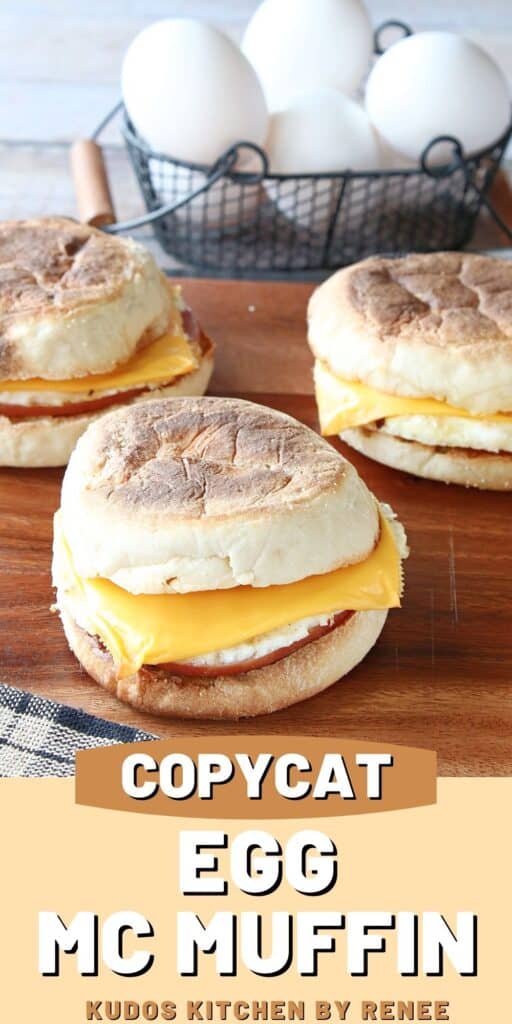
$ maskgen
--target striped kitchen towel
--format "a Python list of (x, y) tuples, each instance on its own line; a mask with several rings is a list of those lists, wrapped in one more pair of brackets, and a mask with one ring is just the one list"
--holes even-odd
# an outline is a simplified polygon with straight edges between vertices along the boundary
[(0, 777), (65, 777), (75, 775), (75, 754), (77, 750), (157, 738), (146, 732), (95, 717), (73, 708), (0, 684)]

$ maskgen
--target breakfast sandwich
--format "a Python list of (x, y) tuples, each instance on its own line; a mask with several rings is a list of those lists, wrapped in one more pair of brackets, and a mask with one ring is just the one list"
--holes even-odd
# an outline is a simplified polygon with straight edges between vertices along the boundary
[(87, 425), (107, 409), (121, 403), (137, 403), (166, 395), (197, 395), (205, 392), (213, 366), (213, 348), (184, 302), (179, 288), (170, 285), (147, 250), (133, 240), (114, 237), (62, 217), (0, 223), (0, 466), (63, 466)]
[(337, 272), (314, 292), (309, 305), (309, 341), (316, 358), (315, 385), (322, 434), (337, 435), (358, 451), (386, 465), (435, 480), (500, 491), (512, 490), (512, 263), (474, 254), (446, 252), (433, 254), (413, 254), (394, 259), (373, 257)]
[(89, 675), (123, 701), (150, 712), (193, 718), (237, 718), (271, 712), (307, 698), (325, 689), (354, 668), (373, 647), (384, 625), (388, 610), (399, 605), (402, 586), (401, 562), (406, 553), (405, 534), (388, 507), (380, 505), (350, 464), (319, 436), (287, 415), (242, 400), (204, 397), (155, 401), (114, 410), (92, 424), (76, 445), (64, 477), (60, 509), (55, 518), (53, 573), (58, 608), (70, 647)]

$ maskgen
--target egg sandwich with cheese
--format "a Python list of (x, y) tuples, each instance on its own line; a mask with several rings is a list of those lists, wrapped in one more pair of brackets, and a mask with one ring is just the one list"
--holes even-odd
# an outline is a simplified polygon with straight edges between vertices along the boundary
[(309, 341), (316, 358), (315, 385), (322, 434), (339, 436), (357, 450), (383, 464), (426, 478), (504, 492), (512, 489), (512, 263), (474, 254), (446, 252), (431, 254), (413, 254), (397, 259), (373, 257), (339, 271), (316, 290), (309, 304)]
[(129, 239), (116, 238), (64, 217), (0, 223), (0, 465), (23, 467), (64, 465), (77, 439), (91, 421), (110, 407), (121, 403), (137, 403), (165, 395), (200, 395), (206, 390), (213, 365), (213, 347), (186, 306), (177, 287), (171, 287), (146, 248)]
[(405, 534), (389, 509), (378, 504), (352, 466), (318, 435), (286, 415), (239, 399), (203, 398), (166, 399), (112, 411), (93, 424), (79, 440), (64, 477), (60, 509), (55, 518), (53, 575), (60, 615), (70, 647), (93, 678), (124, 701), (150, 712), (194, 718), (237, 718), (271, 712), (317, 694), (353, 669), (376, 643), (390, 609), (401, 604), (401, 560), (406, 554)]

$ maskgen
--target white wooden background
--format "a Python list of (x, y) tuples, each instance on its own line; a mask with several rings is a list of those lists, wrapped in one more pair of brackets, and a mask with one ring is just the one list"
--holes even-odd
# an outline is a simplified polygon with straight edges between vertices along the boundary
[[(123, 53), (132, 38), (146, 24), (163, 16), (177, 15), (198, 16), (216, 24), (238, 39), (257, 0), (0, 0), (0, 218), (54, 213), (75, 214), (74, 198), (68, 170), (68, 144), (73, 138), (90, 134), (98, 121), (118, 98), (120, 65)], [(498, 59), (512, 82), (512, 0), (366, 0), (374, 26), (391, 17), (406, 21), (415, 29), (439, 27), (459, 30), (481, 43)], [(140, 196), (115, 128), (105, 135), (109, 168), (119, 218), (133, 215), (142, 211)], [(477, 244), (492, 244), (494, 236), (484, 224), (477, 239)]]

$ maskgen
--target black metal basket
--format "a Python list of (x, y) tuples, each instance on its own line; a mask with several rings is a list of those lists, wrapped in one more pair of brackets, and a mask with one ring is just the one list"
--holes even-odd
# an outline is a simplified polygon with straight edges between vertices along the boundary
[[(270, 175), (265, 151), (244, 141), (230, 148), (212, 167), (190, 164), (151, 151), (135, 131), (125, 112), (122, 132), (149, 214), (127, 224), (111, 226), (108, 230), (131, 229), (149, 221), (164, 251), (194, 271), (234, 276), (268, 276), (296, 273), (329, 271), (376, 252), (393, 253), (461, 248), (470, 240), (479, 211), (484, 204), (508, 234), (508, 230), (493, 211), (487, 195), (512, 132), (512, 125), (493, 146), (467, 158), (458, 140), (448, 136), (435, 138), (425, 150), (417, 168), (328, 174)], [(404, 24), (388, 22), (376, 32), (376, 51), (381, 52), (379, 37), (384, 28), (398, 25), (407, 35), (410, 31)], [(251, 173), (240, 173), (235, 169), (251, 150)], [(435, 149), (441, 144), (448, 155), (443, 164), (435, 162)]]

